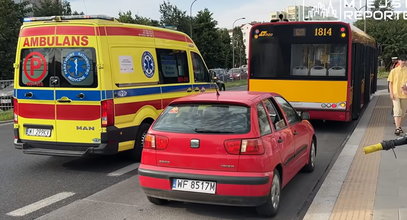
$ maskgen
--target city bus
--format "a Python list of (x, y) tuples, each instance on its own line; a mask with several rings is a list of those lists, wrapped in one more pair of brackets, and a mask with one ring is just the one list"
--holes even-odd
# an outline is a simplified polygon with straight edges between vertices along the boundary
[(249, 91), (277, 92), (287, 99), (296, 110), (309, 112), (311, 119), (315, 119), (339, 121), (350, 121), (358, 118), (361, 112), (370, 100), (372, 94), (376, 91), (377, 83), (377, 64), (378, 48), (375, 40), (359, 29), (347, 23), (336, 21), (323, 21), (315, 22), (307, 21), (305, 22), (280, 22), (260, 23), (252, 27), (250, 34), (248, 69), (249, 73), (248, 85)]

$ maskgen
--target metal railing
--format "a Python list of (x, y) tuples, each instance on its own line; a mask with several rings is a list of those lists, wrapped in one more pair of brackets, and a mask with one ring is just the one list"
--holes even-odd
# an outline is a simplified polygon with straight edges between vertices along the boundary
[(13, 108), (13, 97), (14, 91), (13, 84), (13, 80), (0, 80), (0, 111), (5, 111), (9, 110)]

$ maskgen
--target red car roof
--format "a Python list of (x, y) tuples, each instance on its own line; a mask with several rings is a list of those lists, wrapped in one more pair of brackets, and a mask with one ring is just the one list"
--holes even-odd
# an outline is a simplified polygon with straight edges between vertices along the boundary
[(187, 103), (196, 102), (223, 102), (241, 104), (248, 105), (248, 106), (261, 100), (273, 96), (280, 96), (279, 94), (275, 93), (258, 92), (240, 91), (226, 91), (224, 92), (220, 92), (218, 97), (215, 92), (207, 92), (196, 95), (187, 96), (177, 99), (170, 103), (171, 104)]

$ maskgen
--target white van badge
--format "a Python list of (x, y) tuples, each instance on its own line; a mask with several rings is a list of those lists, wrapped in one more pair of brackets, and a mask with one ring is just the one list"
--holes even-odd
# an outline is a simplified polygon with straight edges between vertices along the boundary
[(72, 52), (68, 54), (64, 60), (63, 65), (63, 70), (65, 77), (69, 80), (73, 82), (80, 82), (84, 80), (89, 76), (90, 68), (91, 67), (90, 62), (87, 56), (82, 52), (78, 51), (76, 52)]
[(151, 53), (147, 51), (145, 51), (142, 56), (142, 65), (143, 71), (146, 77), (151, 78), (153, 77), (155, 69), (155, 65), (153, 57)]

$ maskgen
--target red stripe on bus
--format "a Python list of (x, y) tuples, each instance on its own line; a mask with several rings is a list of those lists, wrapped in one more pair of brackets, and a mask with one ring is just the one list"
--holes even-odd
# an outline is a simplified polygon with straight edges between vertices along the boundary
[(56, 35), (84, 35), (95, 36), (95, 31), (94, 27), (76, 26), (56, 26)]
[(34, 104), (22, 103), (18, 103), (18, 115), (24, 118), (43, 119), (55, 119), (55, 106), (52, 104)]
[(139, 102), (127, 103), (119, 104), (115, 104), (115, 115), (117, 116), (121, 116), (125, 115), (134, 114), (145, 105), (149, 105), (153, 106), (153, 107), (158, 110), (163, 108), (161, 106), (161, 101), (160, 99), (158, 100), (145, 101)]
[(101, 110), (99, 105), (57, 105), (56, 110), (56, 119), (59, 120), (87, 120), (87, 121), (100, 119), (101, 117)]
[(46, 27), (41, 27), (29, 28), (25, 28), (20, 31), (20, 37), (38, 36), (45, 35), (54, 35), (55, 33), (55, 26), (48, 26)]

